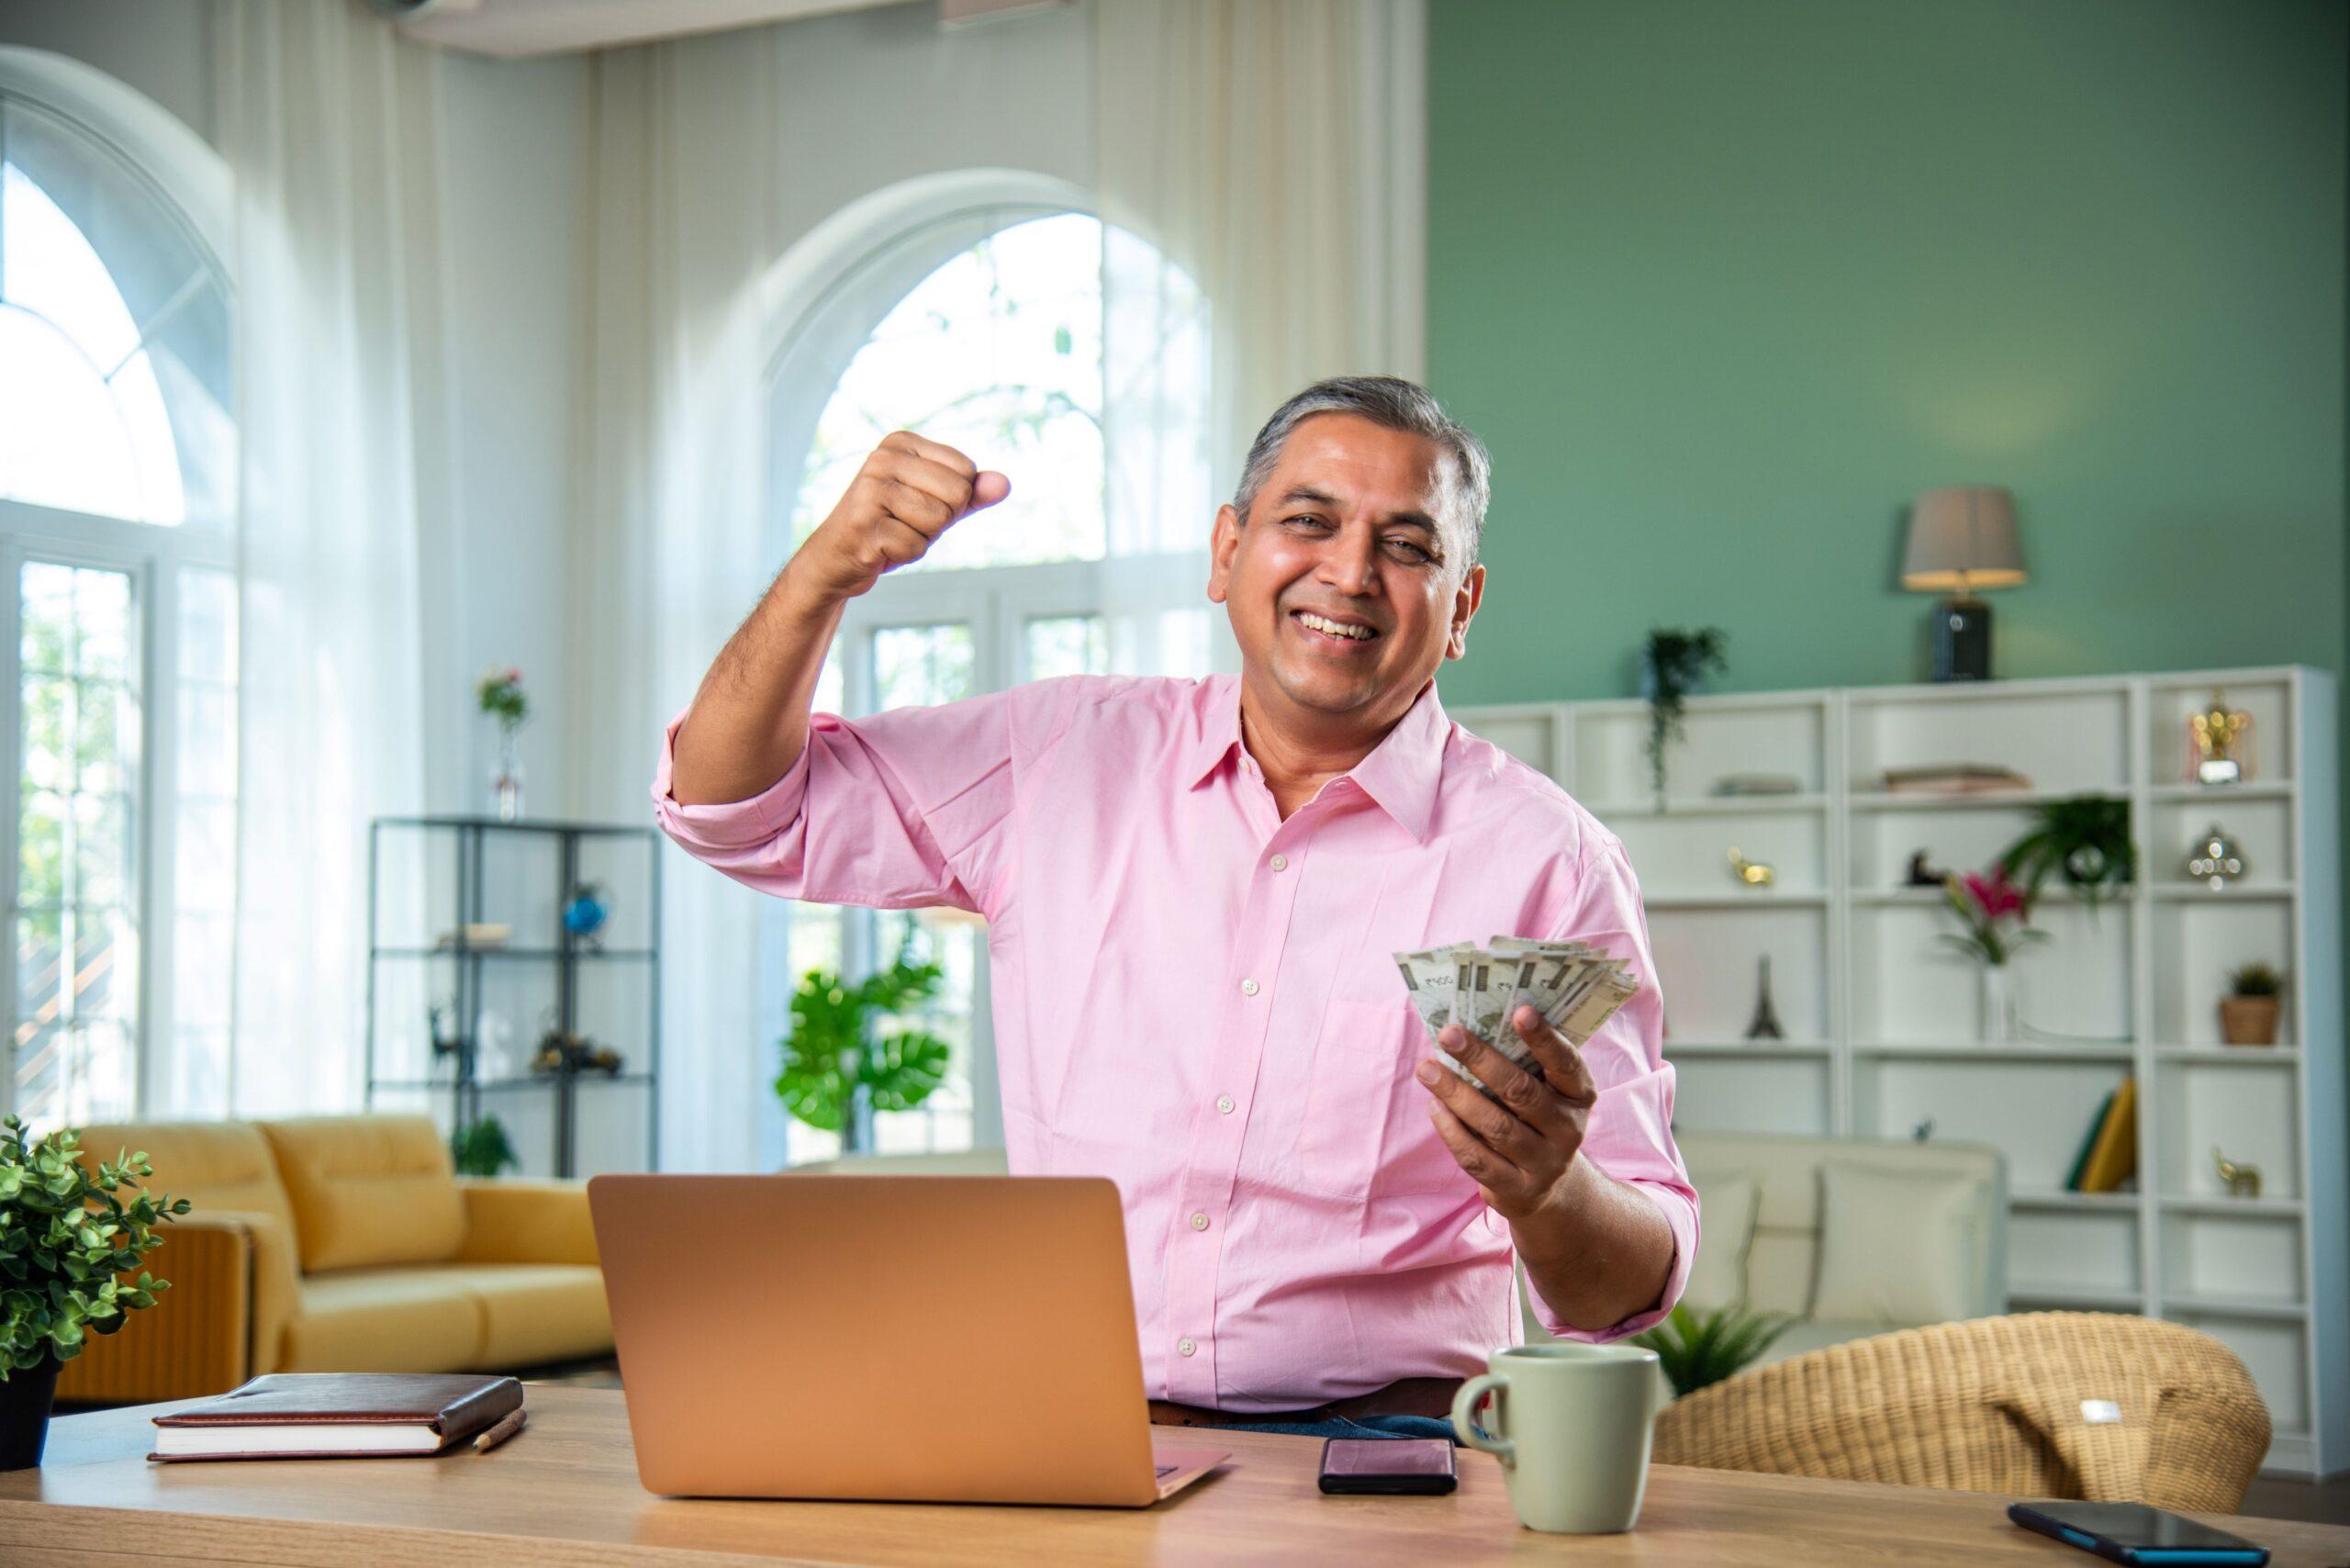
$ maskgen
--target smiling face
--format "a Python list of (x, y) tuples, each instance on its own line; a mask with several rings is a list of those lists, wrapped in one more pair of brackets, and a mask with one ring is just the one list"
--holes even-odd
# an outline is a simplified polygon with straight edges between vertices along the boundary
[(1209, 597), (1225, 604), (1243, 658), (1243, 681), (1259, 716), (1325, 743), (1359, 734), (1370, 745), (1407, 711), (1443, 659), (1461, 656), (1484, 577), (1482, 566), (1461, 570), (1466, 529), (1447, 522), (1449, 461), (1437, 442), (1351, 414), (1331, 413), (1309, 417), (1292, 431), (1245, 521), (1227, 505), (1215, 519)]

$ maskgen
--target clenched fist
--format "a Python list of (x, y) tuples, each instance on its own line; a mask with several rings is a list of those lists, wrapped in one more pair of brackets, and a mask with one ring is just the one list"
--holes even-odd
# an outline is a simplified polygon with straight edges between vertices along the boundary
[(901, 430), (882, 439), (836, 506), (800, 548), (799, 559), (821, 591), (844, 599), (863, 595), (886, 572), (919, 560), (947, 529), (970, 513), (1000, 502), (1009, 494), (1009, 479), (1001, 473), (979, 470), (963, 452)]

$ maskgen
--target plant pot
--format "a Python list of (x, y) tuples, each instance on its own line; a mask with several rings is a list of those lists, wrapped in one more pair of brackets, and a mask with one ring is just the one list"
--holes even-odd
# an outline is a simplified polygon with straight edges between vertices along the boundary
[(13, 1371), (0, 1387), (0, 1472), (36, 1467), (41, 1461), (61, 1362), (51, 1354), (36, 1369)]
[(2275, 1043), (2280, 1001), (2273, 996), (2226, 996), (2220, 1001), (2221, 1034), (2227, 1045), (2270, 1047)]

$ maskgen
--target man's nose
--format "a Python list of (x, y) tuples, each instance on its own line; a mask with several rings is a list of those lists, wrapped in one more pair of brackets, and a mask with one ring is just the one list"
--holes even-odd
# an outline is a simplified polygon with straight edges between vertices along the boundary
[(1371, 529), (1340, 528), (1324, 546), (1318, 577), (1328, 586), (1346, 594), (1362, 596), (1375, 592), (1379, 585), (1376, 558), (1376, 541)]

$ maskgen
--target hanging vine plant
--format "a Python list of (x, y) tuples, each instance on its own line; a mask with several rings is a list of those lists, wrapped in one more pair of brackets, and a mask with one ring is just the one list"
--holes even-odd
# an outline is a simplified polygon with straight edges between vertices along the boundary
[(1702, 687), (1707, 671), (1725, 670), (1727, 633), (1718, 628), (1709, 627), (1692, 632), (1659, 628), (1649, 631), (1642, 653), (1643, 694), (1650, 704), (1649, 733), (1645, 749), (1658, 808), (1662, 810), (1666, 792), (1666, 746), (1684, 734), (1684, 699)]
[(2058, 878), (2093, 910), (2105, 899), (2134, 881), (2138, 854), (2131, 834), (2129, 802), (2124, 798), (2086, 793), (2046, 803), (2040, 808), (2035, 827), (2007, 847), (1998, 859), (2000, 869), (2023, 890), (2027, 902), (2036, 902), (2049, 879)]

